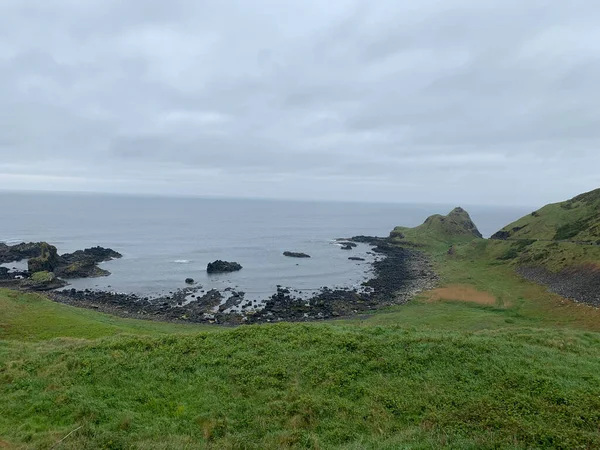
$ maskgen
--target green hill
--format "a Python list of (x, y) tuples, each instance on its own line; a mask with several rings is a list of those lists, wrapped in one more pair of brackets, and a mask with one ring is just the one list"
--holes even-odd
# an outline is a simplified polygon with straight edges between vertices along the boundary
[(409, 242), (420, 244), (438, 243), (449, 244), (467, 242), (483, 237), (467, 212), (463, 208), (457, 207), (446, 216), (438, 214), (428, 217), (423, 224), (414, 228), (400, 227), (396, 227), (389, 236), (398, 243)]
[(525, 239), (544, 240), (591, 241), (595, 242), (600, 241), (600, 188), (593, 191), (579, 195), (568, 201), (548, 205), (506, 226), (491, 238), (495, 239)]

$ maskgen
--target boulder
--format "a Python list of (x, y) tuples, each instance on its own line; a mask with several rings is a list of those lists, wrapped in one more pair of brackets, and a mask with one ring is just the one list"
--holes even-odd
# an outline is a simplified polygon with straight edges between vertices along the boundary
[(354, 261), (367, 261), (363, 258), (357, 257), (350, 257), (347, 259)]
[(287, 257), (298, 258), (311, 258), (311, 256), (305, 253), (295, 252), (294, 252), (287, 251), (282, 254)]
[(185, 281), (186, 284), (194, 284), (195, 282), (193, 278), (186, 278)]
[(240, 264), (236, 262), (232, 262), (217, 260), (207, 265), (207, 273), (223, 273), (239, 271), (243, 268)]

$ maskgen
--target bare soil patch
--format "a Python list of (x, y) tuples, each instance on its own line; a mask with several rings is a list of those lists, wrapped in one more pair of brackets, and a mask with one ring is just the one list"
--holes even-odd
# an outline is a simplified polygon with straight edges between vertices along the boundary
[(498, 299), (488, 292), (478, 290), (471, 286), (465, 285), (451, 285), (441, 288), (435, 289), (424, 294), (427, 302), (450, 301), (455, 301), (475, 303), (482, 305), (495, 306)]

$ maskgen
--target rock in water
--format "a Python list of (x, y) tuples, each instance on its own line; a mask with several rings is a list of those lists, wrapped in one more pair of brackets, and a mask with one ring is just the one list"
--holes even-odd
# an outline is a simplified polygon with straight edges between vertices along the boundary
[(207, 265), (207, 273), (222, 273), (239, 271), (243, 268), (240, 264), (236, 262), (232, 262), (217, 260)]
[(310, 258), (311, 256), (305, 253), (295, 252), (294, 252), (287, 251), (282, 254), (287, 257), (300, 258)]
[(194, 284), (195, 282), (193, 278), (186, 278), (185, 281), (186, 284)]
[(71, 264), (76, 262), (91, 261), (95, 264), (121, 258), (121, 254), (109, 248), (105, 248), (99, 246), (95, 247), (89, 248), (83, 250), (79, 250), (73, 253), (62, 254), (61, 257), (65, 264)]
[(347, 259), (354, 261), (365, 261), (365, 259), (364, 258), (356, 257), (350, 257)]
[(121, 254), (109, 248), (104, 248), (99, 246), (64, 254), (60, 256), (60, 265), (56, 271), (57, 275), (66, 278), (78, 278), (97, 277), (111, 275), (109, 272), (98, 267), (97, 264), (103, 262), (121, 258)]

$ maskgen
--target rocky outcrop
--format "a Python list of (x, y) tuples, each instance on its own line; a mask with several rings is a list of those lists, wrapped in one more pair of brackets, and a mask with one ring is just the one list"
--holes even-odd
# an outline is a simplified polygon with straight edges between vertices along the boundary
[(298, 258), (311, 258), (311, 256), (305, 253), (286, 251), (282, 254), (287, 257)]
[(232, 262), (217, 260), (207, 265), (207, 271), (209, 274), (214, 273), (223, 273), (239, 271), (243, 268), (240, 264), (236, 262)]
[(109, 271), (99, 268), (93, 260), (84, 260), (82, 261), (75, 262), (66, 266), (60, 266), (55, 270), (58, 276), (69, 279), (101, 277), (110, 275)]
[(352, 261), (366, 261), (365, 258), (357, 257), (349, 257), (348, 259)]
[(56, 247), (55, 247), (44, 242), (40, 243), (39, 250), (40, 252), (38, 256), (28, 259), (28, 269), (30, 274), (33, 274), (37, 272), (53, 272), (59, 267), (59, 259)]
[(60, 263), (56, 270), (57, 275), (66, 278), (80, 278), (97, 277), (110, 275), (111, 273), (97, 266), (99, 263), (121, 258), (121, 254), (109, 248), (104, 248), (98, 246), (70, 253), (64, 254), (60, 256)]
[(507, 240), (509, 237), (510, 239), (510, 233), (511, 232), (502, 230), (497, 232), (490, 237), (490, 239), (495, 240)]
[(37, 242), (39, 243), (22, 243), (14, 245), (8, 245), (4, 243), (0, 243), (0, 263), (8, 263), (18, 261), (20, 261), (41, 255), (41, 246), (46, 243)]
[(62, 264), (70, 264), (83, 261), (88, 262), (90, 261), (96, 264), (112, 260), (122, 258), (121, 254), (109, 248), (105, 248), (98, 246), (90, 248), (79, 250), (73, 253), (69, 253), (61, 255)]
[(60, 288), (65, 286), (68, 284), (66, 282), (56, 277), (54, 273), (46, 271), (41, 271), (33, 273), (30, 277), (24, 280), (20, 284), (20, 288), (24, 290), (42, 291), (46, 291)]
[(14, 287), (29, 290), (46, 290), (53, 289), (67, 285), (61, 278), (81, 278), (105, 276), (111, 273), (98, 267), (98, 263), (122, 257), (119, 253), (109, 248), (95, 247), (62, 255), (58, 255), (56, 247), (45, 242), (36, 243), (22, 243), (10, 246), (0, 242), (0, 263), (19, 261), (26, 259), (28, 267), (27, 272), (18, 272), (1, 271), (0, 280), (6, 282), (11, 282), (10, 287)]

